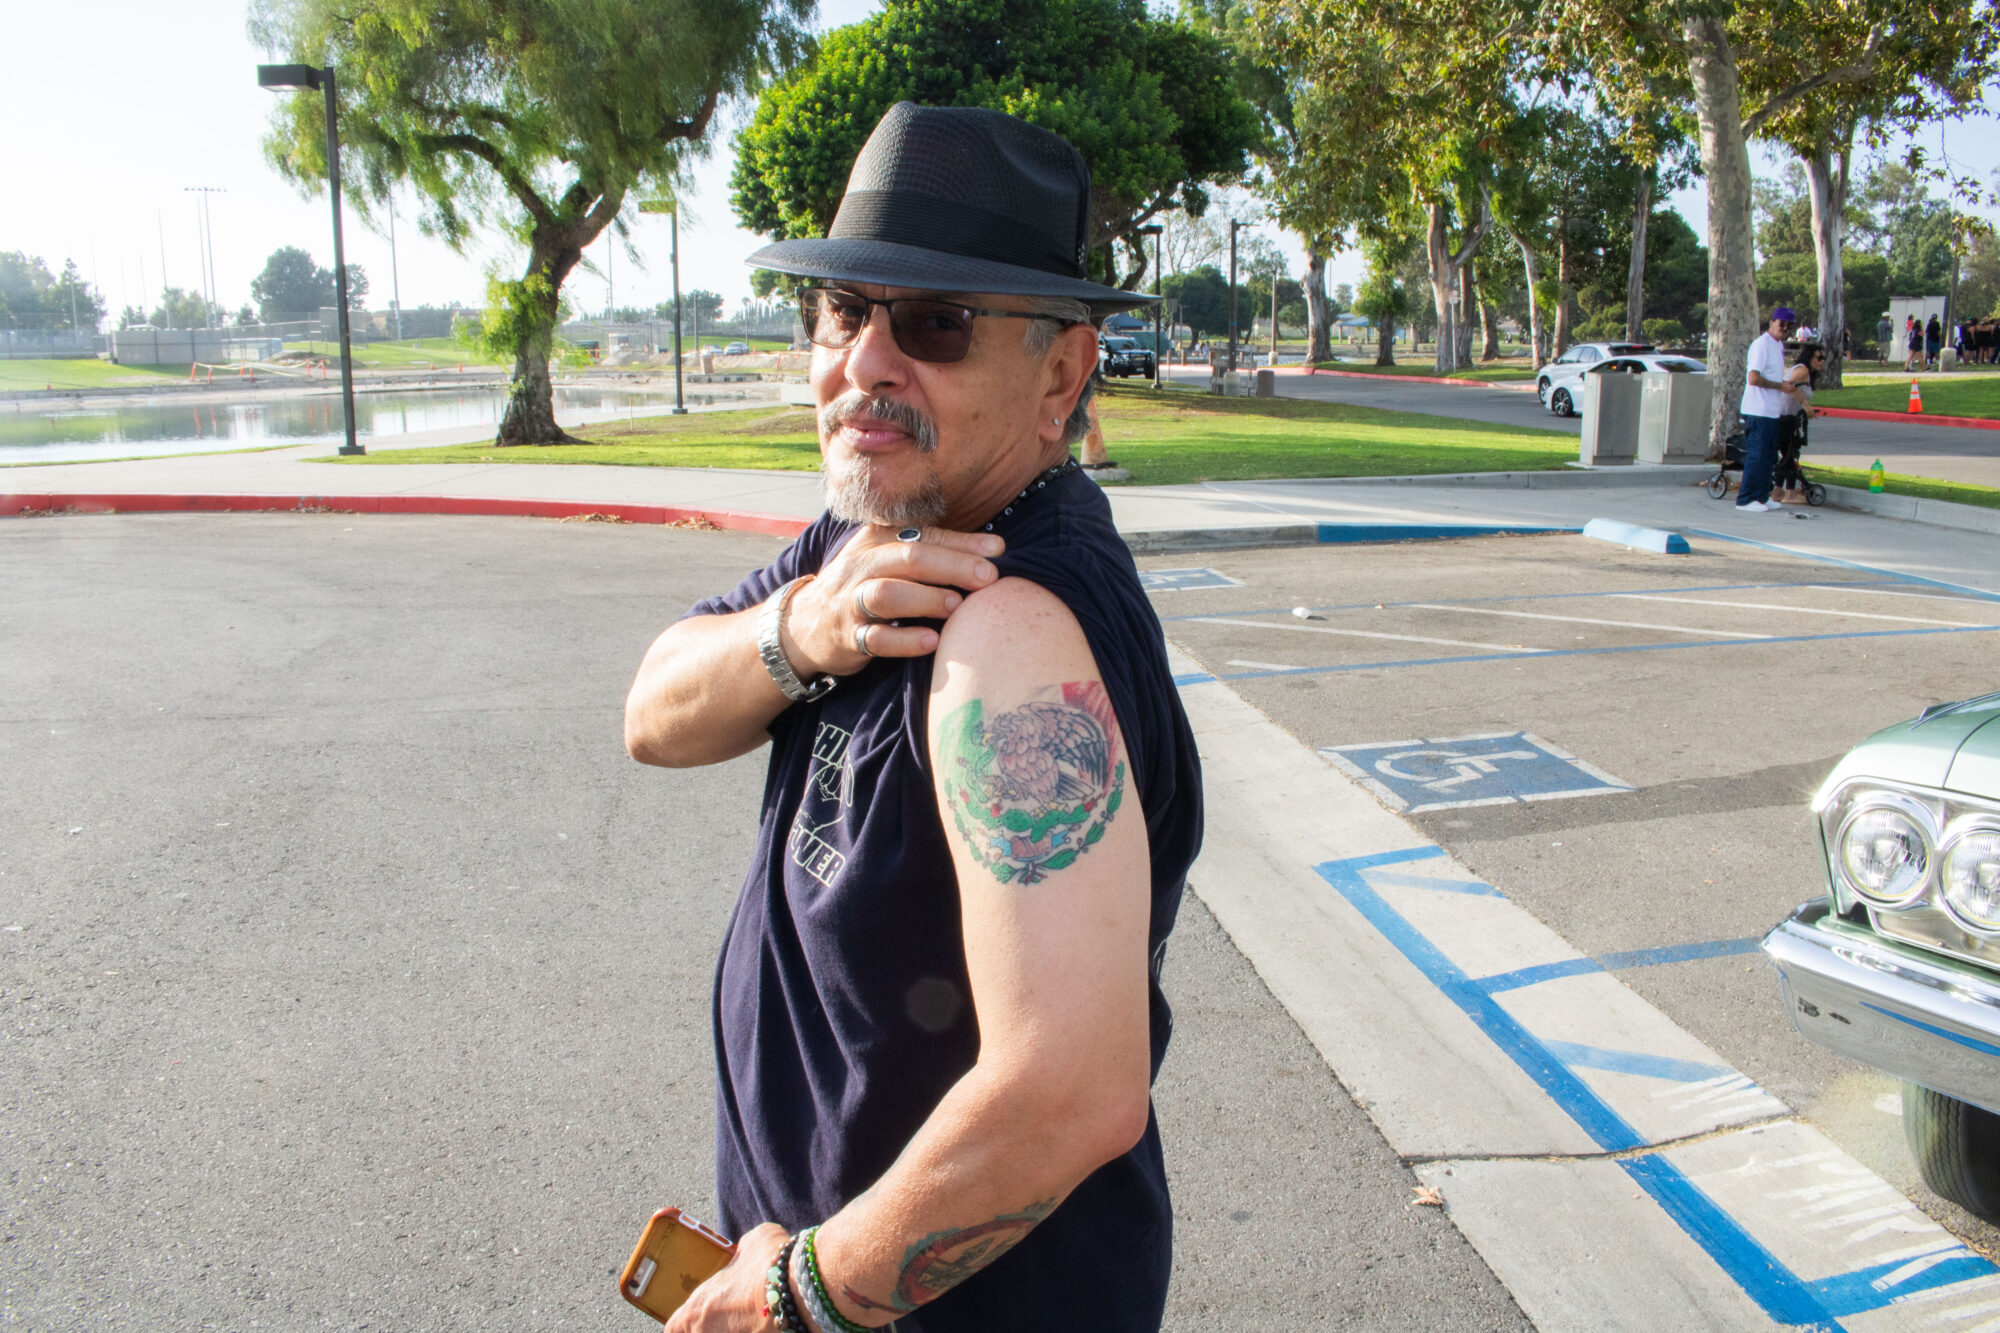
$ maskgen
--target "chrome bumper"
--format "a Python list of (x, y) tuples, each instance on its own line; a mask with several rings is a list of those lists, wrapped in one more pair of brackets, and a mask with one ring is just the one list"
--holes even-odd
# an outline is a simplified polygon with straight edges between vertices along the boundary
[(1806, 903), (1766, 935), (1761, 947), (1779, 971), (1784, 998), (1794, 1026), (1805, 1038), (1887, 1073), (2000, 1114), (2000, 980), (1980, 968), (1886, 941), (1871, 931), (1833, 917), (1825, 899)]

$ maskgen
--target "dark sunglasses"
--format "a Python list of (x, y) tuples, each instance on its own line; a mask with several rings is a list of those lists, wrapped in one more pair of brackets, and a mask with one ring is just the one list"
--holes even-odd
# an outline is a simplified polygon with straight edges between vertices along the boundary
[(850, 347), (870, 321), (875, 306), (888, 310), (891, 331), (898, 349), (915, 360), (948, 364), (962, 360), (969, 350), (974, 319), (981, 316), (1062, 321), (1054, 317), (1027, 312), (977, 308), (926, 298), (875, 299), (837, 288), (807, 287), (800, 292), (801, 315), (806, 335), (814, 344), (836, 350)]

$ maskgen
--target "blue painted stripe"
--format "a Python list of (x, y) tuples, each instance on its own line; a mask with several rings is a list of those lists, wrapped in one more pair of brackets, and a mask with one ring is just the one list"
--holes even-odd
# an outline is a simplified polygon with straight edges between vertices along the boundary
[(1386, 661), (1370, 661), (1270, 670), (1248, 671), (1217, 675), (1215, 679), (1229, 681), (1313, 674), (1331, 674), (1352, 671), (1393, 669), (1503, 661), (1537, 660), (1555, 657), (1681, 650), (1720, 650), (1789, 644), (1947, 634), (1990, 633), (2000, 630), (2000, 624), (1988, 625), (1852, 632), (1817, 635), (1776, 636), (1754, 640), (1692, 641), (1500, 653)]
[(1701, 942), (1638, 950), (1613, 952), (1593, 957), (1580, 957), (1515, 970), (1478, 979), (1477, 983), (1490, 995), (1573, 976), (1600, 971), (1615, 971), (1701, 959), (1755, 953), (1760, 946), (1761, 937), (1744, 937), (1737, 939)]
[(1384, 871), (1373, 876), (1371, 882), (1473, 896), (1504, 898), (1504, 894), (1492, 885), (1481, 882), (1456, 880), (1397, 871)]
[(1691, 528), (1690, 532), (1720, 540), (1730, 541), (1855, 571), (1882, 575), (1896, 581), (1943, 589), (1991, 602), (2000, 602), (2000, 593), (1943, 580), (1933, 579), (1809, 552), (1728, 533)]
[(1947, 1256), (1893, 1284), (1878, 1287), (1890, 1274), (1915, 1260), (1898, 1260), (1817, 1280), (1810, 1284), (1822, 1304), (1836, 1316), (1854, 1314), (1878, 1308), (1884, 1304), (1922, 1292), (1994, 1274), (1997, 1270), (1991, 1262), (1959, 1246), (1954, 1254), (1946, 1250)]
[(1756, 953), (1760, 946), (1762, 936), (1755, 936), (1608, 953), (1596, 956), (1598, 960), (1608, 971), (1675, 963), (1693, 960)]
[(1729, 1067), (1648, 1053), (1543, 1039), (1544, 1047), (1572, 1068), (1586, 1068), (1682, 1083), (1696, 1083), (1723, 1077), (1737, 1072)]
[[(1535, 1037), (1371, 889), (1359, 872), (1371, 864), (1388, 864), (1378, 857), (1320, 863), (1313, 870), (1331, 885), (1555, 1101), (1600, 1146), (1611, 1152), (1647, 1146), (1634, 1129)], [(1664, 1157), (1649, 1155), (1622, 1159), (1618, 1162), (1767, 1314), (1785, 1324), (1830, 1331), (1841, 1328), (1813, 1291)], [(1443, 854), (1439, 848), (1419, 848), (1400, 854), (1409, 861)]]
[[(1647, 1145), (1643, 1137), (1614, 1110), (1600, 1099), (1535, 1037), (1373, 890), (1358, 872), (1382, 861), (1360, 858), (1323, 863), (1313, 868), (1458, 1007), (1606, 1151), (1622, 1151)], [(1422, 848), (1403, 853), (1405, 860), (1443, 855), (1438, 848)]]
[[(1845, 581), (1818, 580), (1794, 582), (1711, 585), (1680, 585), (1668, 587), (1579, 592), (1441, 599), (1432, 599), (1430, 604), (1457, 605), (1476, 605), (1500, 602), (1521, 602), (1716, 592), (1757, 591), (1807, 588), (1880, 587), (1902, 581), (1894, 578)], [(1413, 603), (1355, 603), (1310, 607), (1315, 612), (1404, 607)], [(1266, 616), (1288, 614), (1292, 608), (1283, 607), (1218, 613), (1228, 617)], [(1213, 620), (1218, 612), (1193, 612), (1184, 614), (1158, 617), (1163, 623), (1184, 620)]]
[(1863, 1007), (1911, 1026), (1988, 1055), (2000, 1056), (2000, 1047), (1894, 1011), (1863, 1001)]
[(1197, 672), (1173, 676), (1173, 682), (1176, 687), (1183, 687), (1197, 684), (1210, 683), (1216, 680), (1215, 675)]
[(1580, 527), (1503, 524), (1366, 524), (1322, 522), (1317, 524), (1317, 539), (1320, 544), (1349, 544), (1462, 538), (1505, 535), (1537, 535), (1581, 532)]
[(1702, 1191), (1678, 1166), (1660, 1155), (1648, 1155), (1621, 1159), (1619, 1165), (1671, 1216), (1766, 1313), (1779, 1322), (1817, 1333), (1834, 1333), (1842, 1328), (1814, 1291)]

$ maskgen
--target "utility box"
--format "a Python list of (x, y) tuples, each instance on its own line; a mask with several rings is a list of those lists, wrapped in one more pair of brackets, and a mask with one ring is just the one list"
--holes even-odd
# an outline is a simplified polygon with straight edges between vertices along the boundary
[(1637, 436), (1637, 461), (1652, 464), (1701, 464), (1708, 455), (1712, 386), (1706, 374), (1661, 372), (1633, 377), (1640, 381), (1640, 406)]
[(1255, 372), (1255, 396), (1259, 398), (1275, 398), (1275, 376), (1273, 371), (1269, 369), (1260, 369)]
[(1583, 376), (1579, 405), (1582, 417), (1580, 461), (1585, 466), (1613, 466), (1632, 464), (1637, 454), (1641, 397), (1641, 376), (1619, 372)]

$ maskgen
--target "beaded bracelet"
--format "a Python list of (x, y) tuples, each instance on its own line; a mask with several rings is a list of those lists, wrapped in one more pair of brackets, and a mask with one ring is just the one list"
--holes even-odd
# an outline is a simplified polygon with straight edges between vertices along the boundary
[(817, 1225), (799, 1232), (799, 1244), (793, 1268), (802, 1268), (806, 1281), (795, 1283), (812, 1318), (825, 1329), (835, 1329), (842, 1333), (877, 1333), (867, 1327), (846, 1318), (835, 1305), (825, 1285), (817, 1260), (816, 1241)]
[(774, 1319), (776, 1329), (781, 1333), (804, 1333), (805, 1326), (800, 1317), (787, 1277), (791, 1256), (799, 1238), (795, 1235), (789, 1237), (778, 1253), (766, 1275), (766, 1303), (762, 1310), (763, 1314)]

